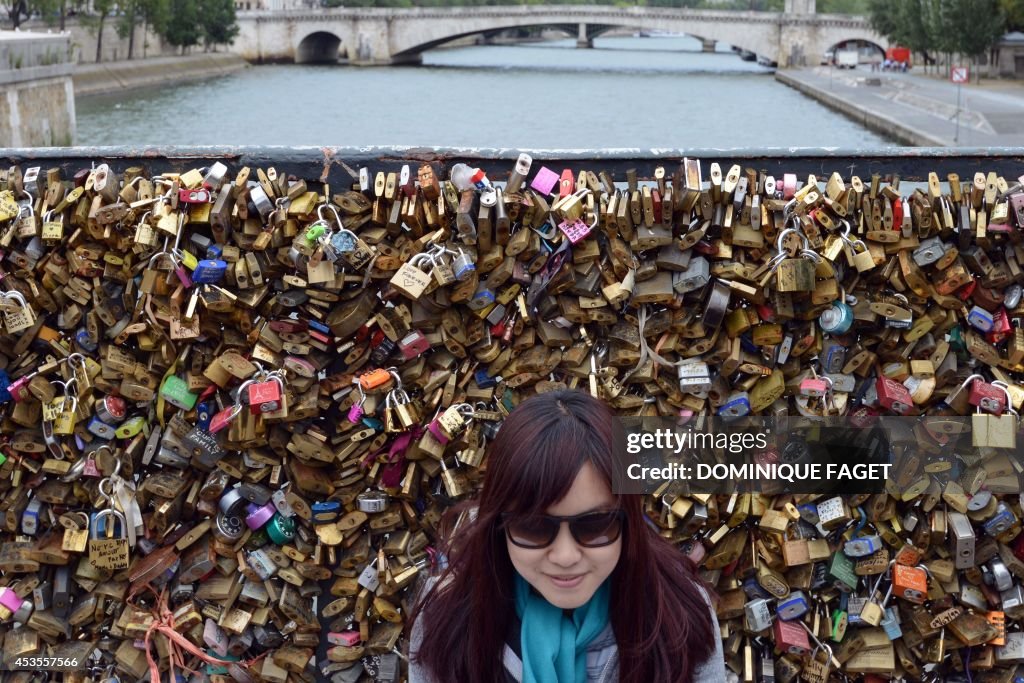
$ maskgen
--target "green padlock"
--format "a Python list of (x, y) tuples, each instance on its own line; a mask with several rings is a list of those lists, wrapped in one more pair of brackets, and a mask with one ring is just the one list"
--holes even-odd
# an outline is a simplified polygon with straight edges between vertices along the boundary
[(852, 560), (844, 554), (841, 550), (836, 550), (829, 561), (827, 577), (838, 590), (845, 592), (854, 590), (858, 584), (859, 580), (854, 570), (854, 565)]
[(283, 545), (291, 540), (295, 538), (295, 524), (292, 518), (283, 516), (279, 513), (275, 513), (265, 528), (267, 535), (274, 544), (279, 545)]
[(115, 437), (121, 439), (130, 439), (142, 431), (146, 425), (146, 419), (141, 416), (136, 416), (127, 420), (118, 426), (115, 430)]
[(169, 403), (184, 410), (191, 410), (197, 401), (198, 395), (189, 391), (186, 382), (176, 375), (170, 375), (163, 383), (160, 389), (160, 395)]

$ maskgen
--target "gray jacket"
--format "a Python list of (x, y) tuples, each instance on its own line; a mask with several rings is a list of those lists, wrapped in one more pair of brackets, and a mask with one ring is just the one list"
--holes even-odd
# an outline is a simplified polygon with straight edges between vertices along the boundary
[[(618, 669), (618, 651), (611, 623), (610, 622), (588, 647), (586, 658), (588, 683), (615, 683), (619, 680)], [(695, 670), (691, 683), (723, 683), (727, 682), (721, 639), (715, 637), (715, 652)], [(409, 674), (409, 683), (449, 683), (446, 681), (438, 681), (432, 677), (412, 660), (422, 641), (422, 619), (418, 619), (414, 625), (410, 638), (409, 651), (410, 655)], [(523, 666), (520, 658), (512, 647), (506, 643), (503, 653), (503, 661), (508, 680), (518, 683), (522, 681)], [(715, 612), (708, 601), (713, 623), (713, 633), (719, 633), (719, 626)], [(433, 585), (433, 580), (429, 580), (423, 590), (430, 590)], [(702, 591), (706, 601), (709, 597)]]

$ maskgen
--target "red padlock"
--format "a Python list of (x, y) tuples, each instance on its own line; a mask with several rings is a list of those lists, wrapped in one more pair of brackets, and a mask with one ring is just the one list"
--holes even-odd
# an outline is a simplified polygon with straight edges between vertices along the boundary
[(851, 410), (848, 416), (851, 424), (856, 427), (862, 429), (867, 428), (875, 424), (880, 414), (875, 408), (861, 405)]
[(785, 653), (801, 655), (810, 651), (810, 644), (807, 633), (802, 626), (795, 622), (784, 621), (780, 619), (776, 619), (773, 624), (774, 641), (776, 648)]
[(276, 380), (269, 380), (262, 382), (257, 382), (249, 385), (248, 390), (248, 395), (250, 408), (250, 412), (255, 415), (268, 412), (272, 412), (279, 409), (281, 404), (281, 386)]
[(995, 312), (992, 319), (993, 323), (992, 329), (986, 335), (986, 339), (992, 344), (998, 344), (1007, 339), (1013, 332), (1013, 327), (1004, 308), (1000, 307)]
[(398, 342), (397, 347), (405, 360), (412, 360), (430, 349), (430, 343), (424, 334), (418, 330), (414, 330), (410, 332)]
[(913, 401), (910, 393), (904, 385), (884, 376), (879, 376), (876, 381), (876, 389), (880, 406), (896, 414), (907, 415), (913, 408)]
[(230, 423), (241, 411), (241, 406), (233, 405), (218, 412), (211, 418), (208, 430), (211, 434), (215, 434), (227, 427)]
[(1005, 412), (1006, 404), (1006, 395), (1001, 389), (983, 381), (976, 380), (971, 383), (968, 399), (970, 404), (979, 408), (985, 412), (996, 415), (1000, 415)]

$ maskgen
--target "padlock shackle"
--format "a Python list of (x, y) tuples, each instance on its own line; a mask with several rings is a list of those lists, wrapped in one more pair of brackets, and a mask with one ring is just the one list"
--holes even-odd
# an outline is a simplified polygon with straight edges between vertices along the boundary
[(78, 459), (71, 467), (67, 473), (60, 478), (60, 481), (64, 483), (71, 483), (79, 480), (84, 472), (85, 467), (87, 462), (87, 458), (83, 456)]
[(1008, 388), (1008, 384), (1000, 380), (994, 380), (991, 384), (1001, 389), (1006, 396), (1007, 402), (1007, 409), (1009, 414), (1019, 417), (1019, 413), (1013, 408), (1012, 401)]

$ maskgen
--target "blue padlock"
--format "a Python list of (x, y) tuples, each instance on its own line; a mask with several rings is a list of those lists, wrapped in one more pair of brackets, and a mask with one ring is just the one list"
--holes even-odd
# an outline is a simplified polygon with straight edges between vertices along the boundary
[(225, 261), (213, 259), (206, 259), (198, 262), (191, 276), (193, 283), (216, 283), (220, 281), (224, 278), (227, 268), (227, 264)]
[(495, 302), (495, 293), (483, 286), (474, 293), (472, 298), (466, 304), (469, 309), (476, 311), (481, 310), (486, 308)]
[(803, 592), (798, 590), (792, 592), (786, 597), (779, 601), (776, 609), (779, 619), (786, 621), (791, 621), (799, 618), (809, 611), (809, 603), (806, 596)]
[(98, 343), (94, 341), (88, 331), (83, 328), (81, 328), (75, 332), (75, 341), (83, 350), (91, 353), (96, 351), (98, 347)]
[(211, 404), (207, 402), (198, 402), (196, 408), (197, 412), (196, 425), (200, 430), (209, 431), (209, 426), (212, 416)]
[(816, 504), (812, 503), (805, 503), (798, 506), (798, 511), (802, 520), (811, 526), (815, 526), (820, 523), (820, 519)]
[(315, 503), (311, 506), (313, 522), (319, 524), (332, 522), (336, 520), (341, 509), (341, 505), (339, 501), (324, 501)]
[(307, 323), (310, 329), (318, 332), (325, 335), (329, 336), (333, 336), (331, 332), (329, 327), (315, 320), (308, 320)]
[(86, 429), (92, 434), (100, 438), (108, 440), (115, 438), (115, 427), (102, 421), (98, 417), (94, 416), (88, 420)]
[(774, 599), (774, 596), (767, 592), (757, 581), (755, 577), (749, 577), (743, 581), (742, 588), (749, 600), (761, 598), (762, 599)]
[(992, 314), (979, 306), (975, 305), (969, 312), (967, 318), (968, 323), (975, 328), (983, 332), (988, 332), (992, 330), (994, 323)]
[(723, 405), (719, 407), (717, 412), (718, 416), (725, 418), (738, 418), (749, 414), (751, 410), (749, 399), (747, 392), (735, 392), (729, 396), (727, 400)]
[(383, 431), (384, 426), (382, 421), (374, 417), (364, 415), (361, 419), (361, 423), (365, 426), (379, 432), (379, 431)]
[(0, 369), (0, 403), (4, 403), (9, 402), (12, 398), (8, 390), (11, 383), (9, 376), (6, 371), (7, 370)]
[(755, 354), (759, 356), (761, 352), (760, 347), (754, 345), (750, 336), (746, 334), (740, 336), (741, 345), (741, 349), (746, 352)]
[(844, 549), (844, 553), (851, 557), (865, 557), (874, 553), (882, 547), (882, 543), (881, 538), (877, 535), (869, 535), (853, 538), (845, 542)]
[(847, 604), (847, 611), (848, 625), (853, 626), (866, 624), (861, 618), (861, 614), (868, 601), (867, 597), (851, 595), (848, 599)]
[(212, 244), (206, 248), (205, 255), (206, 259), (215, 260), (220, 259), (223, 253), (222, 247), (216, 244)]
[(497, 385), (497, 381), (495, 377), (490, 376), (485, 369), (480, 368), (475, 371), (474, 379), (478, 387), (484, 389), (493, 387)]
[(884, 615), (880, 623), (880, 625), (884, 630), (888, 638), (892, 640), (902, 637), (902, 631), (900, 625), (899, 615), (897, 610), (893, 607), (889, 607), (884, 610)]
[(1004, 502), (1000, 502), (997, 507), (995, 514), (991, 517), (983, 522), (983, 527), (989, 536), (997, 536), (1011, 527), (1018, 520), (1012, 511)]
[[(93, 530), (95, 538), (104, 538), (106, 534), (106, 521), (107, 517), (112, 516), (109, 512), (97, 518), (97, 512), (90, 512), (90, 529)], [(120, 520), (115, 517), (116, 524), (112, 537), (117, 538), (122, 538), (126, 534), (125, 530), (121, 528)]]

